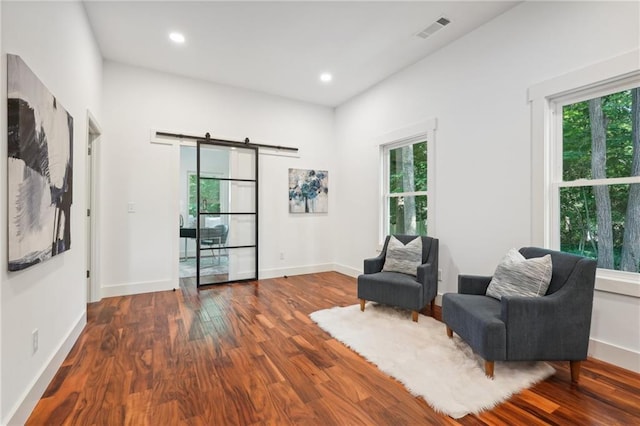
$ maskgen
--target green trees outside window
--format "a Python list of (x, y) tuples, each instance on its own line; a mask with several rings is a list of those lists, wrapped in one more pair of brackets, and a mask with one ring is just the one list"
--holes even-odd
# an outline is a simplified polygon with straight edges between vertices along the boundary
[[(205, 177), (200, 177), (200, 197), (201, 201), (200, 212), (215, 213), (220, 213), (220, 181), (217, 179)], [(197, 205), (197, 183), (198, 179), (196, 174), (189, 174), (188, 179), (189, 177), (189, 203), (188, 208), (190, 217), (197, 217), (198, 212)]]
[(640, 119), (640, 88), (636, 88), (563, 106), (562, 114), (562, 180), (559, 184), (560, 214), (560, 247), (562, 251), (580, 254), (597, 259), (598, 267), (631, 272), (640, 272), (640, 179)]
[(387, 150), (387, 164), (388, 188), (386, 196), (386, 204), (388, 221), (387, 225), (389, 234), (427, 235), (427, 141), (423, 141)]

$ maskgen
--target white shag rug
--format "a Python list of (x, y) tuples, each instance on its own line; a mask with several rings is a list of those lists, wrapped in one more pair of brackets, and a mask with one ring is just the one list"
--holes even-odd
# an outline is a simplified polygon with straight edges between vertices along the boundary
[(470, 413), (477, 413), (493, 407), (506, 400), (512, 395), (554, 374), (555, 370), (545, 362), (496, 362), (493, 381), (484, 375), (484, 361), (472, 352), (471, 348), (456, 335), (451, 340), (447, 337), (444, 324), (430, 317), (421, 314), (417, 323), (413, 322), (409, 311), (367, 302), (365, 311), (361, 313), (359, 305), (332, 308), (314, 312), (310, 316), (321, 328), (374, 364), (382, 371), (398, 380), (414, 395), (423, 397), (431, 407), (454, 418), (460, 418)]

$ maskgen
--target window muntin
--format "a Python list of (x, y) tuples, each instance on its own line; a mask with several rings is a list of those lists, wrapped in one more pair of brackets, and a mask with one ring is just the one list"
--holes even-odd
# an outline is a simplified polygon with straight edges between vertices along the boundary
[(555, 246), (563, 251), (574, 253), (598, 259), (598, 268), (625, 271), (635, 273), (640, 272), (640, 144), (638, 140), (640, 130), (640, 109), (633, 97), (640, 95), (639, 88), (597, 93), (588, 99), (577, 102), (570, 100), (557, 100), (555, 106), (558, 134), (556, 140), (561, 142), (561, 150), (557, 150), (555, 185), (552, 184), (558, 204), (552, 213), (555, 217)]

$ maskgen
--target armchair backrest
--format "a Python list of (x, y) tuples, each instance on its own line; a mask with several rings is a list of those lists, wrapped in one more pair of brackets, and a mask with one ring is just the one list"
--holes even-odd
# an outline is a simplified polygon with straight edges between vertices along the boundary
[(211, 228), (200, 228), (200, 237), (201, 241), (207, 240), (211, 240), (215, 239), (218, 244), (225, 244), (226, 242), (228, 231), (228, 226), (224, 224), (219, 224)]
[[(427, 263), (429, 258), (433, 243), (434, 238), (426, 236), (422, 236), (422, 264)], [(418, 237), (414, 235), (395, 234), (394, 236), (405, 245), (409, 242)], [(390, 236), (387, 236), (385, 240), (382, 252), (382, 256), (386, 258), (386, 254), (387, 248), (389, 242)], [(438, 253), (433, 253), (436, 255)]]
[(220, 242), (221, 244), (225, 244), (227, 239), (228, 233), (228, 226), (224, 224), (219, 224), (214, 227), (218, 236), (220, 236)]
[(535, 247), (523, 247), (518, 251), (526, 258), (532, 258), (541, 257), (550, 254), (552, 261), (552, 278), (546, 294), (548, 295), (554, 293), (564, 286), (572, 274), (576, 273), (580, 273), (579, 269), (586, 267), (593, 267), (594, 260), (580, 256), (562, 252)]

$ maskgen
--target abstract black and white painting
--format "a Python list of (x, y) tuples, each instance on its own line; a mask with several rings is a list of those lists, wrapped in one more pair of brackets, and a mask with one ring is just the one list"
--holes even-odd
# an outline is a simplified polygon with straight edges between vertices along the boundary
[(289, 169), (289, 213), (328, 213), (328, 171), (319, 170)]
[(70, 212), (72, 201), (72, 176), (73, 118), (47, 89), (19, 56), (7, 55), (8, 131), (8, 270), (13, 271), (22, 270), (70, 249), (71, 239)]

